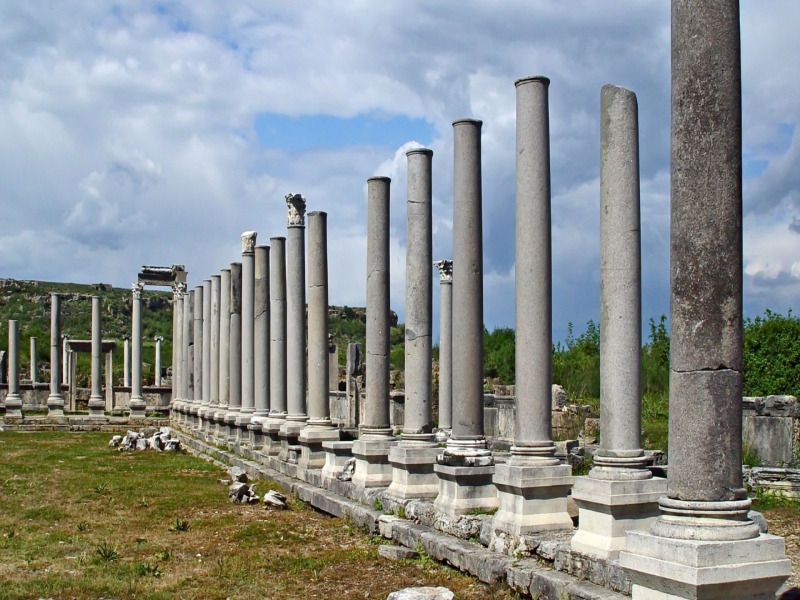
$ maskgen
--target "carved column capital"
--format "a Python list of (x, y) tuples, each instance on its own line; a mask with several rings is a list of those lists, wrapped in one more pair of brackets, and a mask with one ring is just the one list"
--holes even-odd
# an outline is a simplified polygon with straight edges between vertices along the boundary
[(306, 200), (301, 194), (290, 193), (285, 196), (288, 210), (287, 225), (290, 226), (305, 226)]
[(241, 248), (242, 254), (253, 254), (256, 244), (257, 232), (253, 231), (247, 231), (241, 234)]
[(440, 260), (433, 263), (439, 271), (440, 275), (440, 283), (452, 283), (453, 279), (453, 260)]

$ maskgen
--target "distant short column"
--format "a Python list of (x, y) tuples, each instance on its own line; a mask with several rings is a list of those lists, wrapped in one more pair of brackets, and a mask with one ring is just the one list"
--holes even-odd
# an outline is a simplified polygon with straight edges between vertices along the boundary
[(203, 335), (203, 296), (204, 292), (202, 284), (194, 287), (192, 294), (192, 313), (193, 347), (192, 357), (193, 365), (193, 402), (190, 410), (192, 417), (191, 422), (192, 428), (196, 430), (200, 426), (199, 411), (202, 403), (203, 393), (203, 358), (202, 360), (204, 342)]
[(102, 318), (101, 310), (102, 306), (101, 298), (97, 296), (92, 296), (92, 326), (91, 349), (91, 394), (88, 402), (89, 414), (92, 417), (104, 417), (105, 403), (102, 393)]
[(131, 418), (145, 418), (146, 403), (143, 397), (142, 388), (143, 383), (142, 378), (142, 293), (144, 286), (136, 282), (132, 287), (132, 333), (131, 337), (132, 345), (132, 377), (131, 396), (129, 405)]
[(32, 385), (34, 388), (38, 381), (38, 346), (36, 337), (30, 337), (30, 377)]
[(126, 334), (123, 338), (123, 386), (127, 388), (131, 387), (130, 354), (130, 335)]
[(6, 414), (6, 418), (22, 418), (22, 401), (19, 392), (19, 322), (15, 319), (8, 322), (9, 333), (8, 386), (8, 393), (5, 400)]
[(59, 353), (61, 348), (60, 329), (61, 322), (60, 317), (60, 295), (53, 293), (51, 295), (51, 329), (50, 366), (50, 385), (51, 391), (47, 401), (48, 411), (48, 417), (63, 417), (64, 401), (61, 392), (61, 359)]

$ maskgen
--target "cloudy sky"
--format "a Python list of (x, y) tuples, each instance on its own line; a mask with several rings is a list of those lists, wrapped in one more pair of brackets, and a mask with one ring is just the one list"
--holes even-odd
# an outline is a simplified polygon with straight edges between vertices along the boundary
[[(514, 80), (533, 73), (550, 76), (555, 339), (563, 338), (570, 320), (580, 332), (587, 320), (598, 316), (599, 264), (599, 102), (601, 85), (611, 82), (634, 90), (639, 100), (642, 192), (643, 302), (645, 320), (668, 312), (669, 166), (669, 4), (666, 0), (612, 1), (521, 0), (445, 2), (399, 1), (192, 1), (60, 2), (0, 0), (0, 276), (129, 286), (141, 264), (186, 264), (192, 285), (238, 258), (240, 232), (257, 229), (260, 243), (285, 232), (287, 191), (304, 193), (310, 209), (329, 212), (330, 303), (365, 305), (366, 179), (374, 175), (392, 176), (392, 308), (404, 316), (405, 149), (422, 144), (434, 149), (434, 256), (449, 259), (452, 245), (452, 120), (463, 117), (482, 118), (486, 326), (514, 326)], [(745, 197), (745, 312), (752, 317), (768, 308), (784, 312), (800, 298), (800, 81), (795, 64), (800, 52), (800, 2), (742, 0)]]

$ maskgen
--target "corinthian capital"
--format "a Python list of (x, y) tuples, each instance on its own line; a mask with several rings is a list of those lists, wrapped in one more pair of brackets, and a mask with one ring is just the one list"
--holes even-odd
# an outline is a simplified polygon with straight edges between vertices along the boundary
[(173, 300), (177, 301), (181, 300), (186, 293), (187, 288), (187, 284), (184, 282), (175, 282), (173, 285)]
[(141, 299), (144, 286), (142, 283), (133, 283), (131, 287), (133, 299)]
[(440, 260), (433, 263), (439, 271), (440, 275), (440, 283), (452, 283), (453, 279), (453, 260)]
[(253, 231), (246, 231), (241, 236), (241, 248), (242, 254), (253, 254), (256, 244), (257, 232)]
[(287, 224), (290, 226), (305, 226), (306, 200), (301, 194), (290, 193), (285, 196), (288, 210)]

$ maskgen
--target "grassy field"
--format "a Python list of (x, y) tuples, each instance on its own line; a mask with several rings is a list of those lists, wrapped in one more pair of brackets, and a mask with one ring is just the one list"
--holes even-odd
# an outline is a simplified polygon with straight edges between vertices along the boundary
[[(385, 598), (390, 591), (413, 585), (447, 585), (460, 599), (514, 598), (502, 585), (491, 587), (424, 557), (417, 561), (393, 562), (378, 557), (380, 539), (367, 536), (349, 522), (318, 513), (294, 498), (287, 512), (271, 512), (260, 506), (233, 505), (228, 501), (226, 488), (217, 481), (226, 475), (218, 467), (190, 455), (148, 452), (122, 453), (107, 447), (109, 433), (3, 433), (0, 441), (0, 598), (132, 598), (145, 599), (288, 598)], [(279, 486), (258, 483), (259, 493)]]

